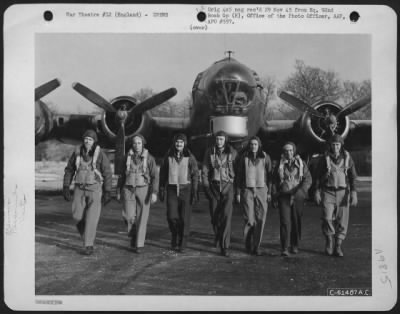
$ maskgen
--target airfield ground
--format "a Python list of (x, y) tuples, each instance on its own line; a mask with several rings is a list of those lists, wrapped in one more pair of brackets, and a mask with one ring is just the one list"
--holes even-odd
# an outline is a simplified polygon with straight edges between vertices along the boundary
[(229, 258), (221, 256), (214, 247), (207, 202), (203, 195), (193, 209), (191, 232), (187, 250), (182, 254), (169, 250), (170, 234), (167, 224), (165, 204), (158, 202), (151, 207), (146, 243), (142, 254), (134, 254), (128, 247), (128, 239), (121, 215), (121, 204), (113, 199), (102, 211), (95, 246), (95, 253), (91, 256), (80, 255), (82, 244), (71, 216), (71, 203), (66, 202), (60, 194), (41, 191), (36, 192), (35, 225), (35, 291), (37, 295), (140, 295), (261, 296), (325, 296), (328, 288), (371, 288), (371, 180), (359, 182), (359, 207), (351, 209), (348, 237), (344, 243), (345, 258), (324, 256), (324, 242), (320, 226), (320, 208), (307, 201), (303, 217), (303, 235), (299, 254), (288, 257), (280, 257), (279, 232), (279, 215), (277, 209), (269, 208), (262, 246), (263, 257), (250, 256), (245, 253), (242, 237), (242, 216), (239, 208), (235, 207), (232, 222), (232, 235), (231, 254)]

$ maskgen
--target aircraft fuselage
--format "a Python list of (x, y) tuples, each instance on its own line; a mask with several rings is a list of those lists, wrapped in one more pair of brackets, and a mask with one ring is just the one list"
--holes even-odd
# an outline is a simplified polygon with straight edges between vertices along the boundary
[(188, 132), (192, 139), (192, 150), (196, 156), (200, 156), (204, 150), (204, 145), (207, 145), (212, 137), (217, 131), (222, 130), (228, 134), (231, 142), (235, 148), (240, 149), (249, 137), (256, 135), (260, 128), (264, 119), (265, 103), (265, 97), (262, 90), (262, 86), (258, 76), (253, 70), (231, 58), (227, 58), (216, 62), (210, 67), (198, 75), (194, 83), (192, 92), (193, 102), (193, 108), (191, 114), (191, 122)]

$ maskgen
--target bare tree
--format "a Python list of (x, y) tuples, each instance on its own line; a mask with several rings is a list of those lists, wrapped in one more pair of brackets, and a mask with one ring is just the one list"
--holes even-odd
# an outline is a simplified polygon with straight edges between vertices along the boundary
[(307, 65), (301, 60), (296, 60), (295, 65), (295, 72), (287, 79), (283, 83), (280, 90), (284, 90), (292, 93), (307, 103), (311, 104), (322, 99), (334, 101), (340, 98), (342, 93), (341, 82), (336, 72), (323, 70), (317, 67), (312, 67)]
[[(360, 82), (348, 81), (343, 81), (343, 100), (345, 104), (350, 103), (362, 97), (367, 95), (371, 95), (371, 80), (364, 80)], [(353, 113), (349, 117), (352, 119), (371, 119), (371, 106), (369, 105)]]
[(272, 98), (276, 97), (277, 82), (276, 81), (275, 77), (270, 76), (266, 76), (261, 79), (261, 80), (263, 87), (263, 91), (266, 98), (266, 102), (268, 103)]
[(369, 80), (364, 80), (360, 82), (356, 82), (347, 80), (343, 82), (343, 100), (347, 103), (349, 103), (357, 99), (366, 95), (370, 95), (371, 93), (371, 81)]
[[(172, 116), (174, 112), (173, 108), (174, 104), (169, 101), (167, 101), (162, 104), (151, 109), (150, 113), (155, 116), (166, 117)], [(132, 95), (136, 100), (139, 103), (156, 94), (158, 92), (155, 92), (152, 88), (146, 87), (145, 87), (136, 92)]]
[(189, 117), (191, 113), (191, 109), (193, 108), (193, 101), (191, 91), (182, 101), (180, 104), (180, 105), (183, 109), (183, 116), (185, 117)]
[(277, 95), (278, 83), (275, 77), (268, 76), (264, 76), (261, 80), (266, 101), (266, 106), (264, 114), (264, 117), (267, 121), (275, 119), (281, 120), (290, 119), (295, 119), (299, 117), (299, 113), (291, 107), (283, 102)]
[(147, 87), (144, 88), (141, 88), (140, 90), (136, 92), (132, 95), (137, 101), (137, 102), (141, 102), (157, 93), (155, 93), (153, 90), (154, 89)]

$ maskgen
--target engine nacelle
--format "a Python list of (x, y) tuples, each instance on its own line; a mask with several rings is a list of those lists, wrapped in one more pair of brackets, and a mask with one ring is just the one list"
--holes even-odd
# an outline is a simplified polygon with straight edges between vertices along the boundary
[[(134, 117), (130, 122), (125, 125), (125, 139), (126, 141), (133, 137), (134, 135), (139, 133), (146, 137), (150, 135), (152, 126), (150, 114), (147, 111)], [(104, 111), (101, 118), (101, 126), (104, 133), (111, 141), (115, 141), (117, 136), (118, 131), (120, 127), (116, 119), (117, 112), (108, 112)], [(126, 96), (121, 96), (116, 98), (111, 101), (112, 106), (117, 110), (124, 106), (127, 111), (133, 108), (136, 104), (136, 99), (132, 97)]]
[(336, 103), (328, 101), (321, 101), (311, 106), (323, 115), (325, 117), (318, 117), (305, 112), (300, 119), (300, 126), (302, 134), (313, 143), (317, 143), (321, 144), (326, 142), (326, 141), (332, 134), (328, 132), (328, 128), (327, 121), (329, 120), (329, 116), (334, 116), (334, 119), (336, 119), (336, 126), (334, 129), (335, 134), (339, 134), (344, 139), (346, 138), (349, 132), (350, 126), (350, 119), (346, 116), (341, 116), (337, 117), (337, 115), (343, 108)]
[(35, 102), (35, 144), (38, 144), (39, 142), (44, 140), (50, 133), (53, 128), (53, 115), (45, 103), (39, 100)]

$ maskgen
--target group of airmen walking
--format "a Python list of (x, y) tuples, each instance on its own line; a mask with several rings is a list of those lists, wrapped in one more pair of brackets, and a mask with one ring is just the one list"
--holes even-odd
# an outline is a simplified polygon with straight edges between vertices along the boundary
[[(302, 229), (302, 215), (309, 189), (312, 183), (312, 177), (307, 165), (296, 152), (296, 146), (292, 141), (283, 144), (281, 157), (274, 168), (269, 155), (263, 151), (260, 139), (256, 136), (250, 138), (247, 147), (239, 154), (228, 142), (228, 136), (224, 131), (220, 131), (215, 134), (213, 145), (206, 150), (201, 169), (187, 146), (187, 138), (185, 134), (177, 134), (160, 167), (159, 180), (157, 180), (155, 159), (146, 148), (146, 139), (140, 134), (133, 136), (128, 152), (125, 157), (125, 168), (117, 183), (117, 199), (122, 201), (122, 217), (126, 225), (131, 249), (139, 254), (144, 247), (150, 207), (158, 198), (162, 202), (166, 201), (168, 226), (171, 233), (171, 249), (183, 253), (189, 240), (192, 205), (198, 201), (199, 184), (201, 183), (209, 203), (209, 210), (214, 237), (214, 246), (220, 249), (221, 255), (229, 257), (233, 203), (239, 203), (244, 216), (243, 240), (246, 253), (257, 256), (263, 255), (260, 249), (269, 203), (279, 208), (280, 220), (280, 235), (281, 255), (298, 254)], [(89, 130), (83, 134), (83, 144), (73, 152), (65, 169), (63, 193), (65, 199), (72, 202), (72, 215), (84, 244), (84, 254), (91, 255), (93, 251), (97, 227), (100, 218), (101, 206), (107, 204), (111, 199), (112, 183), (112, 173), (109, 160), (98, 144), (96, 132)], [(327, 255), (343, 256), (342, 243), (346, 237), (349, 220), (349, 206), (357, 206), (357, 195), (355, 183), (356, 175), (354, 163), (350, 155), (344, 148), (342, 137), (335, 135), (329, 139), (325, 154), (320, 159), (315, 170), (315, 202), (322, 207), (322, 232), (325, 238), (325, 251)], [(75, 180), (73, 197), (70, 192), (70, 184)]]

